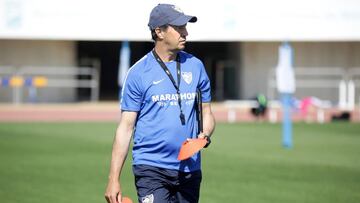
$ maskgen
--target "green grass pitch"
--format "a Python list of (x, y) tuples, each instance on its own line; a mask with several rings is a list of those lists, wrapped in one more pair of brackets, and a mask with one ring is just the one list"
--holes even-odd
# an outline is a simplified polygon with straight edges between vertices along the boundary
[[(313, 124), (298, 123), (294, 125), (294, 148), (290, 150), (282, 149), (281, 144), (281, 125), (264, 123), (245, 123), (241, 124), (218, 124), (210, 148), (203, 150), (203, 178), (200, 202), (205, 203), (309, 203), (360, 203), (360, 125), (351, 123)], [(58, 203), (84, 202), (89, 203), (105, 202), (104, 191), (106, 186), (111, 152), (111, 147), (116, 127), (116, 123), (0, 123), (0, 202), (9, 203), (41, 203), (45, 202)], [(131, 169), (131, 155), (129, 155), (121, 180), (124, 194), (136, 201), (136, 196)]]

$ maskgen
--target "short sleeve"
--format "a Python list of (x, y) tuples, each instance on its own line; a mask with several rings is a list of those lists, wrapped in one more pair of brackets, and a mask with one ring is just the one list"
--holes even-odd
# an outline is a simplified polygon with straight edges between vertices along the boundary
[(133, 72), (130, 69), (123, 85), (123, 88), (121, 94), (121, 110), (126, 111), (140, 111), (140, 109), (142, 102), (142, 89), (141, 80), (140, 76)]
[(198, 90), (199, 88), (202, 94), (202, 102), (203, 102), (207, 103), (211, 101), (211, 90), (210, 81), (205, 69), (204, 65), (200, 62), (201, 66), (200, 71), (200, 77), (199, 79)]

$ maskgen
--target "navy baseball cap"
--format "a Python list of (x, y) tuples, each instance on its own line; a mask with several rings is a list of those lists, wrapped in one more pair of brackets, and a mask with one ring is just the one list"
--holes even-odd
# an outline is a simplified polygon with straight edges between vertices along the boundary
[(198, 21), (196, 16), (185, 15), (179, 8), (174, 5), (168, 4), (159, 4), (155, 7), (154, 7), (150, 14), (149, 22), (148, 25), (150, 29), (151, 30), (152, 30), (158, 27), (169, 24), (169, 25), (173, 25), (178, 26), (184, 25), (189, 22), (194, 22)]

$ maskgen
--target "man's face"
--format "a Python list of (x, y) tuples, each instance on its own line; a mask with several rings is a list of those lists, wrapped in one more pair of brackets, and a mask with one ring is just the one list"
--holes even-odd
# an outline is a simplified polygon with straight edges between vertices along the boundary
[(169, 25), (168, 28), (162, 31), (163, 33), (163, 38), (164, 42), (168, 47), (171, 50), (182, 50), (185, 48), (186, 38), (188, 35), (188, 33), (186, 27), (186, 23), (185, 25), (179, 26)]

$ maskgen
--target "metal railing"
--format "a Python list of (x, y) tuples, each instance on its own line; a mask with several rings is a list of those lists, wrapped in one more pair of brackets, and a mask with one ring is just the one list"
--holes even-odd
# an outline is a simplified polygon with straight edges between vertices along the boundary
[(348, 77), (348, 82), (347, 86), (348, 92), (347, 91), (348, 97), (348, 102), (349, 108), (353, 109), (355, 106), (356, 101), (356, 97), (358, 97), (359, 99), (359, 106), (360, 106), (360, 67), (349, 68), (347, 79)]
[[(295, 67), (294, 70), (296, 81), (296, 86), (297, 90), (302, 89), (318, 88), (325, 90), (333, 89), (337, 92), (338, 96), (338, 107), (341, 109), (351, 110), (354, 109), (356, 100), (356, 88), (360, 88), (360, 68), (351, 68), (347, 69), (339, 67), (329, 68), (307, 67), (309, 68)], [(268, 74), (268, 85), (267, 94), (270, 99), (275, 99), (276, 92), (276, 78), (275, 69), (271, 69)], [(316, 95), (308, 95), (311, 96), (318, 96)]]
[[(5, 85), (0, 85), (0, 88), (11, 88), (12, 92), (12, 99), (14, 103), (20, 103), (24, 100), (22, 99), (23, 93), (22, 95), (23, 90), (27, 89), (32, 97), (36, 97), (36, 89), (53, 88), (85, 88), (90, 89), (90, 100), (94, 102), (99, 100), (99, 79), (100, 81), (99, 71), (97, 67), (46, 67), (26, 66), (17, 68), (8, 66), (0, 66), (0, 80), (4, 82), (5, 78), (10, 84)], [(40, 76), (42, 80), (42, 85), (30, 84), (26, 81), (30, 81), (35, 78), (39, 78)], [(15, 83), (11, 85), (11, 80), (18, 79), (20, 82)]]

